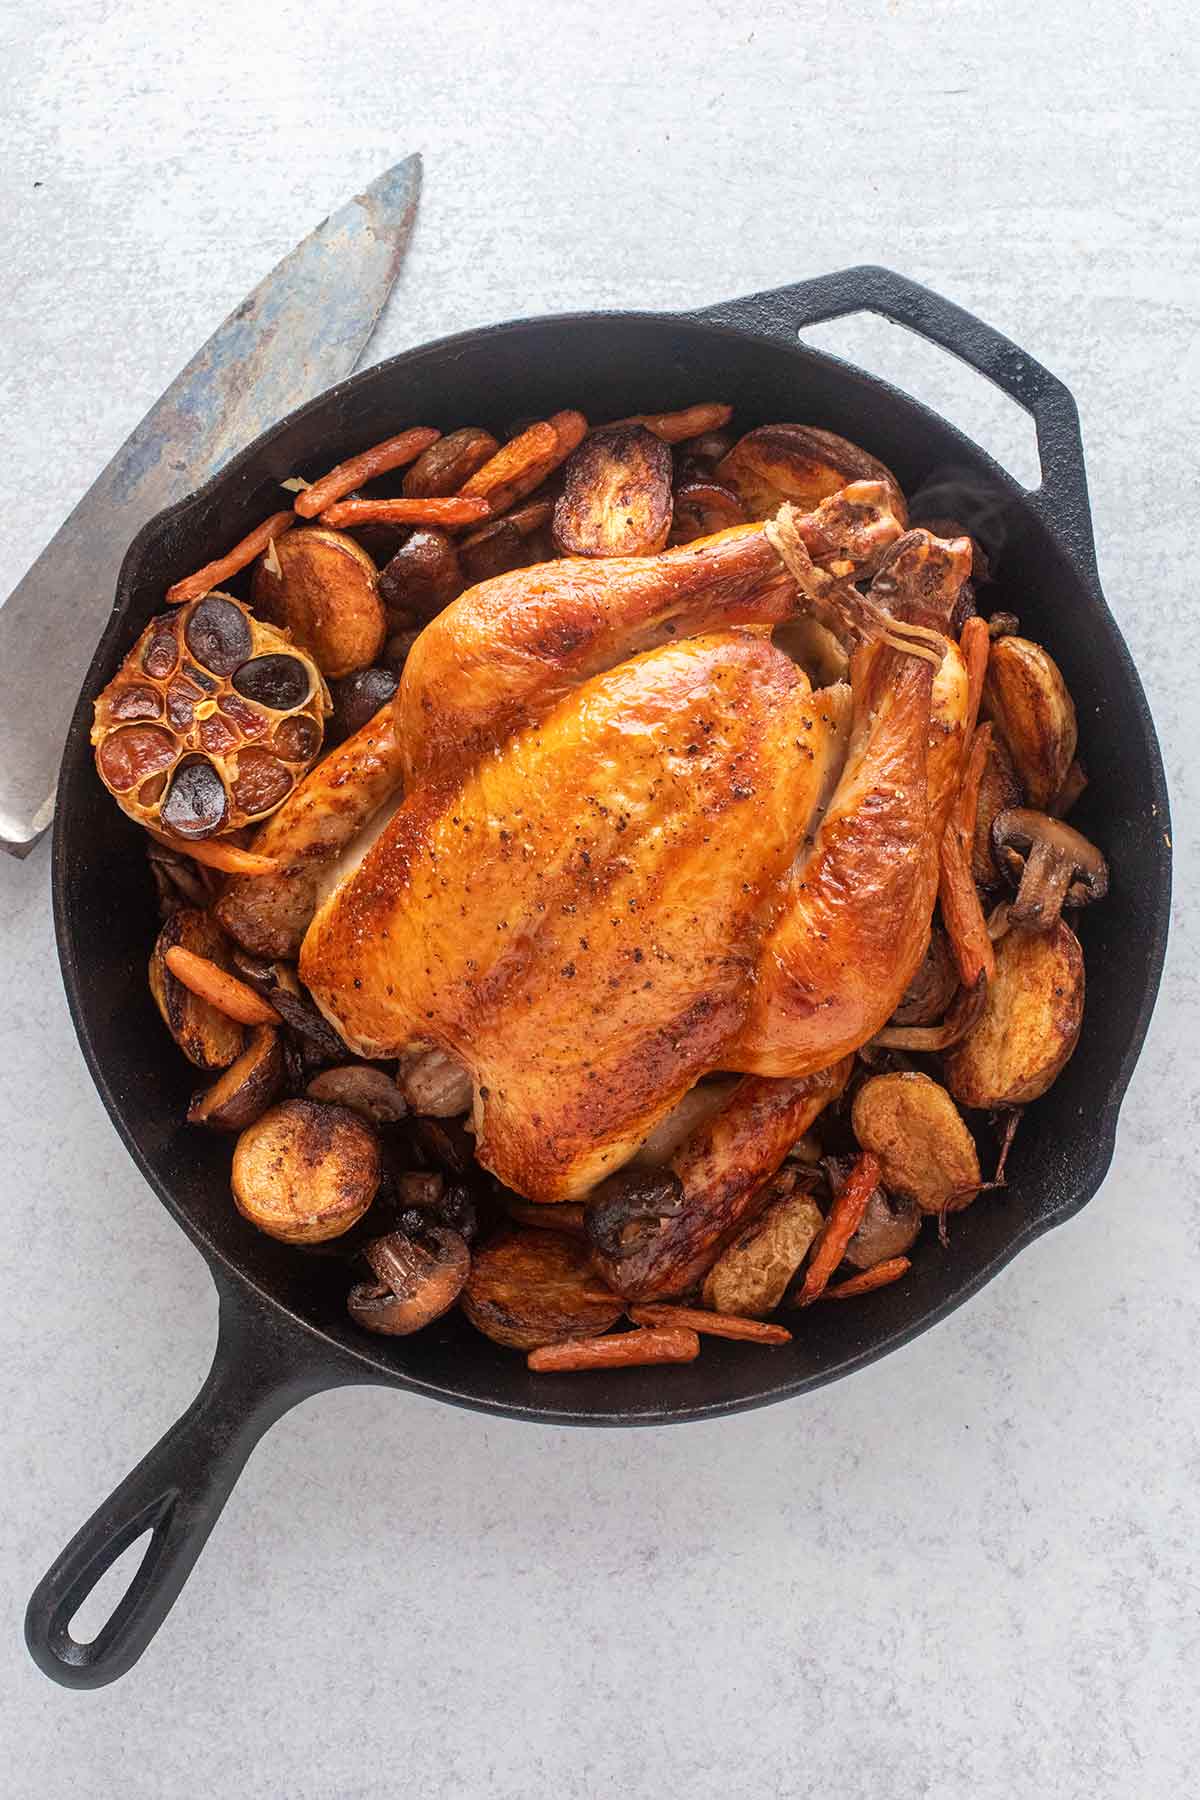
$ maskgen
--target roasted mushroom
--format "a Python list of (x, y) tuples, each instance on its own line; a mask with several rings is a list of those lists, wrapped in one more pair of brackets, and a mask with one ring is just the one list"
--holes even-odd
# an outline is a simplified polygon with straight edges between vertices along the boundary
[(407, 1107), (395, 1083), (383, 1070), (367, 1064), (357, 1063), (325, 1069), (308, 1083), (306, 1091), (310, 1099), (342, 1105), (374, 1125), (384, 1125), (398, 1122), (407, 1115)]
[(996, 860), (1019, 885), (1016, 899), (1008, 906), (1009, 923), (1048, 931), (1059, 918), (1063, 907), (1078, 907), (1102, 898), (1107, 891), (1108, 871), (1105, 859), (1089, 841), (1064, 821), (1028, 808), (1011, 808), (997, 815), (992, 824), (992, 844)]
[(877, 1187), (868, 1200), (862, 1220), (844, 1252), (846, 1260), (862, 1271), (906, 1253), (918, 1236), (923, 1220), (923, 1214), (917, 1202), (909, 1197), (889, 1194), (883, 1187)]
[(393, 668), (373, 667), (357, 671), (331, 684), (332, 711), (328, 729), (328, 741), (331, 746), (339, 743), (366, 725), (379, 709), (396, 694), (399, 679)]
[(374, 1282), (355, 1285), (347, 1299), (351, 1319), (368, 1330), (387, 1335), (408, 1335), (426, 1326), (449, 1310), (461, 1293), (470, 1271), (470, 1256), (466, 1242), (458, 1233), (443, 1226), (422, 1222), (418, 1230), (391, 1232), (364, 1245), (363, 1253), (376, 1277)]
[(433, 617), (461, 593), (467, 584), (454, 544), (445, 532), (433, 527), (415, 529), (386, 564), (379, 576), (379, 594), (387, 607), (404, 612), (423, 622)]
[(280, 805), (320, 750), (329, 697), (317, 666), (307, 653), (257, 619), (234, 598), (216, 592), (151, 621), (96, 704), (92, 735), (99, 775), (122, 809), (139, 823), (175, 841), (198, 840), (263, 819)]
[(231, 1189), (239, 1210), (252, 1223), (270, 1236), (292, 1243), (319, 1243), (348, 1231), (367, 1210), (380, 1184), (381, 1164), (377, 1138), (357, 1115), (340, 1106), (298, 1099), (278, 1103), (241, 1134), (234, 1151)]
[(403, 480), (403, 492), (406, 498), (427, 498), (453, 495), (480, 468), (493, 457), (499, 448), (497, 440), (482, 427), (464, 427), (443, 437), (424, 451), (411, 466)]
[(187, 1112), (188, 1123), (226, 1132), (240, 1132), (257, 1120), (275, 1100), (283, 1087), (284, 1065), (278, 1029), (264, 1025), (252, 1029), (243, 1051), (210, 1087), (195, 1094)]

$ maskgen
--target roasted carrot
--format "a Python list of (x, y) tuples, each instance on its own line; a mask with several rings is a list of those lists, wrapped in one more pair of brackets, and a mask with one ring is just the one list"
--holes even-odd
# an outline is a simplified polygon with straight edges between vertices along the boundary
[(879, 1184), (881, 1172), (880, 1163), (873, 1153), (865, 1150), (857, 1157), (847, 1178), (832, 1203), (823, 1225), (814, 1242), (802, 1285), (794, 1302), (798, 1306), (805, 1306), (819, 1297), (844, 1255), (847, 1246), (861, 1222), (869, 1198)]
[(968, 699), (965, 726), (965, 741), (969, 743), (977, 722), (987, 668), (990, 644), (990, 636), (987, 621), (975, 615), (966, 621), (960, 634), (959, 647), (966, 669), (968, 681)]
[(216, 840), (189, 842), (169, 837), (161, 832), (150, 833), (157, 841), (207, 867), (233, 874), (264, 877), (278, 874), (279, 866), (277, 859)]
[(278, 1024), (282, 1021), (274, 1008), (247, 985), (221, 968), (209, 959), (186, 949), (181, 945), (174, 945), (166, 951), (164, 960), (167, 968), (188, 989), (229, 1017), (247, 1025)]
[(724, 427), (732, 416), (732, 407), (723, 403), (701, 403), (676, 412), (633, 416), (616, 422), (624, 424), (639, 424), (668, 443), (675, 444)]
[(494, 515), (504, 513), (534, 490), (581, 442), (587, 430), (587, 421), (583, 414), (572, 409), (554, 414), (549, 420), (536, 422), (505, 445), (464, 483), (460, 490), (461, 495), (487, 497)]
[(411, 463), (441, 436), (440, 431), (427, 427), (414, 427), (388, 439), (338, 465), (318, 481), (299, 494), (294, 504), (296, 513), (305, 518), (314, 517), (357, 487), (379, 475)]
[(280, 512), (273, 515), (243, 539), (225, 556), (207, 564), (192, 575), (172, 585), (166, 592), (166, 603), (173, 605), (183, 604), (205, 594), (249, 565), (274, 540), (293, 527), (298, 522), (293, 512)]
[(633, 1366), (646, 1364), (691, 1362), (699, 1354), (699, 1338), (693, 1330), (676, 1329), (647, 1329), (587, 1339), (573, 1339), (531, 1350), (527, 1357), (527, 1366), (534, 1372), (565, 1372)]
[(963, 987), (973, 990), (982, 974), (990, 984), (994, 976), (995, 960), (993, 945), (973, 877), (972, 849), (981, 780), (991, 743), (992, 729), (988, 723), (974, 731), (953, 809), (942, 836), (939, 860), (939, 899), (943, 919)]
[(432, 497), (428, 498), (349, 499), (336, 502), (324, 508), (319, 517), (322, 524), (337, 527), (358, 525), (376, 522), (399, 525), (453, 527), (479, 523), (490, 516), (491, 508), (486, 499), (462, 497)]
[(646, 1303), (630, 1306), (628, 1316), (635, 1324), (651, 1327), (685, 1327), (698, 1333), (771, 1345), (780, 1345), (791, 1341), (792, 1335), (785, 1327), (738, 1315), (721, 1314), (710, 1310), (662, 1304)]
[(866, 1270), (831, 1287), (826, 1288), (820, 1298), (827, 1300), (852, 1298), (890, 1284), (901, 1278), (911, 1267), (910, 1258), (899, 1256), (881, 1262)]

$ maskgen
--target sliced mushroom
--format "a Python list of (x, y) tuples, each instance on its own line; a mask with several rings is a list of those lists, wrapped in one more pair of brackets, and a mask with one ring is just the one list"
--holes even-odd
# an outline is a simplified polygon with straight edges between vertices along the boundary
[(202, 1069), (222, 1069), (233, 1063), (243, 1049), (244, 1027), (183, 985), (167, 967), (166, 951), (178, 945), (227, 968), (231, 949), (222, 930), (206, 912), (181, 906), (163, 923), (149, 963), (149, 986), (161, 1015), (177, 1045), (194, 1065)]
[(922, 1212), (937, 1213), (966, 1206), (978, 1190), (982, 1179), (974, 1141), (947, 1090), (922, 1073), (885, 1074), (866, 1080), (855, 1095), (851, 1121), (858, 1144), (877, 1157), (882, 1173), (882, 1185), (892, 1192), (912, 1199)]
[(889, 1024), (902, 1027), (926, 1026), (942, 1018), (953, 1001), (959, 985), (957, 971), (945, 931), (934, 925), (927, 951), (902, 1000)]
[(592, 431), (574, 451), (565, 465), (563, 491), (554, 512), (554, 540), (564, 555), (596, 557), (651, 554), (664, 548), (672, 521), (672, 456), (668, 445), (640, 424), (618, 424)]
[(1074, 706), (1058, 666), (1042, 645), (1012, 634), (998, 639), (991, 644), (984, 690), (983, 709), (1005, 741), (1031, 806), (1046, 811), (1063, 786), (1076, 752), (1077, 724)]
[(746, 522), (746, 514), (736, 493), (710, 476), (690, 473), (687, 478), (676, 482), (669, 542), (673, 545), (688, 543)]
[(240, 1135), (233, 1157), (232, 1190), (238, 1209), (250, 1222), (269, 1235), (292, 1244), (321, 1242), (343, 1234), (361, 1218), (375, 1197), (381, 1177), (380, 1151), (375, 1135), (357, 1115), (340, 1106), (296, 1098), (275, 1105)]
[(983, 1016), (973, 1031), (944, 1058), (945, 1075), (951, 1092), (965, 1107), (993, 1110), (1021, 1106), (1044, 1094), (1072, 1055), (1081, 1029), (1085, 991), (1082, 947), (1061, 918), (1047, 931), (1015, 926), (996, 943), (996, 974), (991, 984)]
[(272, 1005), (292, 1032), (302, 1039), (309, 1060), (342, 1064), (348, 1061), (351, 1053), (344, 1041), (304, 993), (293, 966), (285, 961), (266, 961), (238, 948), (233, 954), (234, 965), (249, 985)]
[(348, 1064), (324, 1070), (307, 1083), (306, 1093), (311, 1099), (342, 1105), (374, 1125), (394, 1124), (407, 1116), (407, 1107), (393, 1080), (382, 1069), (364, 1064)]
[(593, 1191), (585, 1206), (584, 1219), (587, 1238), (600, 1257), (615, 1263), (629, 1255), (636, 1242), (655, 1233), (663, 1220), (678, 1215), (683, 1205), (683, 1190), (678, 1178), (670, 1169), (637, 1167), (631, 1164), (605, 1180)]
[(501, 1235), (477, 1253), (463, 1295), (463, 1309), (470, 1322), (486, 1336), (503, 1345), (520, 1349), (602, 1334), (618, 1321), (624, 1308), (620, 1297), (608, 1291), (591, 1266), (586, 1247), (563, 1233), (515, 1229)]
[(1008, 924), (1048, 930), (1058, 921), (1063, 907), (1078, 907), (1103, 897), (1107, 890), (1108, 870), (1104, 856), (1084, 837), (1064, 821), (1027, 808), (1012, 808), (997, 815), (992, 824), (992, 841), (996, 860), (1019, 885), (1016, 900), (1009, 905)]
[(892, 1258), (904, 1255), (916, 1240), (923, 1221), (923, 1214), (916, 1201), (908, 1197), (889, 1194), (883, 1187), (877, 1187), (868, 1200), (862, 1221), (845, 1250), (845, 1259), (858, 1269), (866, 1270)]
[(425, 1224), (419, 1232), (393, 1231), (364, 1245), (363, 1253), (376, 1278), (374, 1282), (357, 1284), (348, 1295), (348, 1309), (354, 1322), (371, 1331), (387, 1335), (411, 1335), (443, 1315), (459, 1299), (470, 1270), (470, 1257), (466, 1241), (456, 1232), (439, 1225)]
[(317, 525), (291, 530), (274, 544), (273, 550), (256, 565), (252, 586), (252, 605), (260, 616), (289, 631), (295, 643), (309, 650), (327, 678), (341, 677), (373, 664), (383, 646), (386, 624), (375, 565), (366, 551), (347, 534)]
[(441, 1118), (453, 1117), (465, 1113), (472, 1105), (473, 1085), (470, 1073), (459, 1060), (444, 1050), (433, 1048), (408, 1054), (401, 1058), (397, 1073), (397, 1083), (411, 1111), (417, 1114)]
[(500, 446), (492, 434), (480, 427), (465, 427), (440, 438), (417, 458), (404, 477), (403, 492), (406, 498), (424, 498), (454, 495), (472, 475), (495, 455)]
[(284, 1066), (279, 1033), (275, 1027), (265, 1025), (253, 1028), (241, 1054), (208, 1089), (197, 1092), (187, 1110), (188, 1123), (222, 1131), (240, 1132), (259, 1118), (276, 1099), (283, 1086)]

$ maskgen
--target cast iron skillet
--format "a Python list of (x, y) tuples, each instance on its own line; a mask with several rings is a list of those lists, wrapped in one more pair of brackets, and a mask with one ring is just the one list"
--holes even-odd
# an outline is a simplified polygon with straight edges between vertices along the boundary
[[(140, 1170), (209, 1263), (221, 1302), (214, 1366), (193, 1405), (76, 1536), (35, 1591), (27, 1614), (27, 1643), (40, 1668), (65, 1685), (90, 1688), (118, 1678), (140, 1656), (171, 1606), (257, 1439), (303, 1397), (343, 1384), (378, 1383), (521, 1419), (600, 1425), (658, 1424), (717, 1416), (798, 1395), (893, 1350), (959, 1305), (1037, 1235), (1076, 1212), (1096, 1191), (1110, 1162), (1119, 1107), (1148, 1025), (1166, 943), (1170, 873), (1168, 802), (1156, 739), (1141, 684), (1099, 589), (1076, 408), (1065, 387), (1010, 341), (950, 303), (888, 271), (866, 266), (682, 316), (606, 313), (527, 320), (474, 331), (414, 350), (355, 376), (285, 419), (230, 463), (207, 488), (147, 524), (125, 557), (113, 614), (85, 681), (65, 749), (54, 838), (54, 908), (63, 977), (81, 1045), (101, 1096)], [(1113, 886), (1105, 903), (1082, 914), (1089, 996), (1080, 1049), (1051, 1093), (1030, 1112), (1015, 1148), (1010, 1188), (957, 1217), (950, 1253), (927, 1244), (907, 1281), (859, 1305), (815, 1310), (786, 1351), (709, 1340), (695, 1365), (574, 1377), (530, 1376), (521, 1357), (500, 1349), (453, 1316), (412, 1339), (372, 1339), (347, 1321), (344, 1270), (277, 1244), (247, 1226), (228, 1200), (229, 1143), (182, 1124), (194, 1072), (166, 1049), (144, 976), (157, 919), (139, 831), (101, 793), (88, 742), (93, 702), (169, 585), (278, 508), (281, 478), (316, 474), (414, 418), (449, 429), (578, 407), (601, 419), (714, 397), (735, 402), (739, 424), (791, 418), (840, 431), (889, 463), (908, 492), (950, 482), (937, 511), (956, 513), (1000, 555), (989, 605), (1010, 608), (1059, 660), (1081, 716), (1081, 751), (1092, 779), (1077, 821), (1110, 854)], [(864, 309), (888, 316), (966, 360), (1020, 403), (1035, 420), (1043, 485), (1028, 494), (955, 429), (900, 392), (797, 341), (797, 328)], [(74, 1612), (108, 1566), (148, 1528), (149, 1546), (128, 1590), (93, 1643), (80, 1645), (68, 1632)]]

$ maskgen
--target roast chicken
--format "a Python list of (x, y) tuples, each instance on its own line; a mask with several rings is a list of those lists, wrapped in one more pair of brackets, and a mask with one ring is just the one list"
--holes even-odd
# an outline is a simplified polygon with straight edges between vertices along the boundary
[[(947, 630), (950, 607), (970, 572), (970, 541), (903, 531), (882, 483), (856, 482), (804, 514), (796, 509), (652, 556), (564, 560), (506, 573), (467, 591), (428, 625), (411, 651), (397, 695), (265, 828), (292, 859), (273, 901), (270, 884), (232, 881), (220, 911), (235, 935), (271, 954), (293, 953), (301, 931), (300, 975), (352, 1049), (368, 1057), (397, 1057), (426, 1045), (451, 1055), (470, 1073), (477, 1159), (518, 1193), (545, 1203), (582, 1195), (626, 1162), (693, 1085), (713, 1071), (797, 1080), (834, 1067), (889, 1019), (925, 952), (937, 884), (937, 847), (957, 780), (967, 703), (965, 669)], [(799, 616), (817, 617), (848, 651), (848, 679), (818, 688), (771, 634)]]

